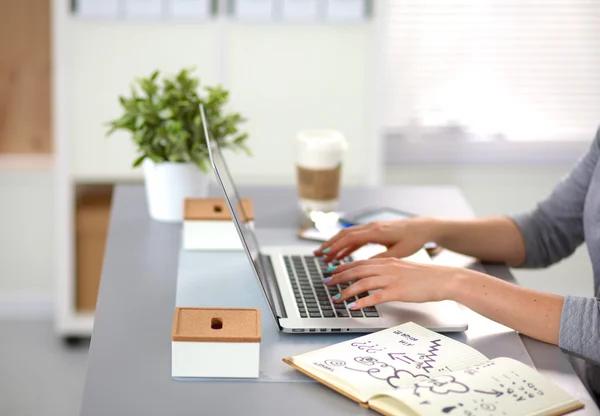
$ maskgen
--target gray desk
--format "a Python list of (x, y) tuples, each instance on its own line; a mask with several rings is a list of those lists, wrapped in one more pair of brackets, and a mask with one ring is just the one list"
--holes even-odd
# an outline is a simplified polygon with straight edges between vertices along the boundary
[[(312, 414), (371, 414), (352, 402), (316, 383), (276, 383), (205, 381), (198, 383), (173, 381), (170, 376), (170, 336), (175, 297), (177, 265), (182, 226), (155, 222), (147, 216), (143, 187), (119, 186), (116, 190), (89, 358), (81, 415), (182, 415), (285, 414), (290, 416)], [(506, 355), (535, 364), (538, 369), (585, 402), (587, 409), (577, 414), (600, 415), (598, 410), (561, 352), (556, 348), (524, 337), (526, 349), (517, 334), (471, 312), (471, 326), (465, 335), (468, 341), (489, 356)], [(464, 198), (454, 187), (402, 187), (401, 188), (347, 189), (342, 198), (342, 206), (348, 210), (387, 205), (427, 215), (470, 217), (472, 213)], [(293, 188), (251, 187), (242, 189), (243, 195), (254, 199), (257, 229), (264, 229), (263, 235), (289, 228), (298, 219)], [(514, 280), (505, 266), (486, 267), (487, 272), (509, 281)]]

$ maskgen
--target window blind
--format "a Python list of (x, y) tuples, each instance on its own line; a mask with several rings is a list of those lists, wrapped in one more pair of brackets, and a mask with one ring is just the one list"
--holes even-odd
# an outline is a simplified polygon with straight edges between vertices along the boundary
[(384, 121), (387, 133), (396, 134), (406, 140), (472, 140), (553, 141), (590, 140), (600, 122), (600, 1), (594, 0), (391, 0), (381, 2), (385, 37), (383, 42), (385, 98)]

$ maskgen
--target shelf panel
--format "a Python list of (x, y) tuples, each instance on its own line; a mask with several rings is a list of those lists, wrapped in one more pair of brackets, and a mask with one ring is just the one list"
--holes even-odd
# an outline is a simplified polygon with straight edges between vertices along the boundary
[(78, 312), (90, 312), (95, 310), (98, 291), (101, 275), (109, 223), (113, 189), (111, 185), (90, 185), (86, 186), (77, 186), (76, 191), (75, 218), (76, 264), (76, 308)]
[(50, 0), (20, 0), (16, 1), (0, 1), (0, 153), (48, 153), (52, 151), (50, 119)]
[(97, 184), (106, 184), (129, 183), (143, 183), (144, 179), (142, 168), (128, 172), (108, 172), (102, 173), (98, 172), (90, 173), (77, 173), (72, 175), (71, 179), (74, 184), (88, 184), (92, 185)]
[(13, 172), (42, 171), (51, 171), (54, 167), (54, 157), (50, 154), (20, 154), (15, 153), (11, 154), (0, 154), (0, 172)]

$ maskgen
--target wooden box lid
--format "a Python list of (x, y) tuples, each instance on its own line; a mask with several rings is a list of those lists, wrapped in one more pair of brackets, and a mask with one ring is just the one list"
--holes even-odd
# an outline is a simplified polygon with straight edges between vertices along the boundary
[[(184, 205), (184, 220), (210, 220), (231, 221), (232, 219), (229, 209), (225, 200), (220, 198), (207, 198), (203, 199), (186, 199)], [(245, 221), (250, 221), (254, 220), (254, 217), (252, 201), (248, 199), (243, 199), (241, 202), (244, 214), (247, 215)]]
[(175, 311), (172, 333), (172, 341), (208, 342), (261, 342), (261, 317), (259, 309), (228, 308), (203, 308), (177, 307)]

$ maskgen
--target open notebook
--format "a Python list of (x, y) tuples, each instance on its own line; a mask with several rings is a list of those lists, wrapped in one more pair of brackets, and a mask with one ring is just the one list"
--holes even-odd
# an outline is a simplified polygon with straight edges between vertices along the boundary
[(412, 323), (402, 325), (314, 351), (283, 359), (291, 366), (351, 399), (384, 415), (416, 416), (421, 415), (513, 416), (526, 415), (560, 415), (580, 408), (584, 405), (528, 366), (510, 358), (498, 358), (490, 360), (474, 349), (466, 345)]

